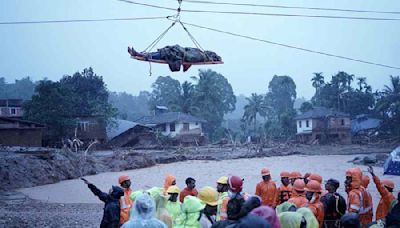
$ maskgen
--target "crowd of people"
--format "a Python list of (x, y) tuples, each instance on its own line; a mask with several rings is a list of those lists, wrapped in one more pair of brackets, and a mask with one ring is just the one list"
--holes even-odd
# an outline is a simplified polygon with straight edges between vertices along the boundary
[(82, 179), (99, 199), (105, 203), (103, 216), (100, 227), (147, 228), (169, 227), (180, 228), (242, 228), (246, 227), (253, 228), (263, 227), (280, 228), (332, 228), (336, 227), (345, 228), (383, 227), (394, 228), (400, 228), (400, 192), (396, 198), (393, 192), (395, 185), (393, 181), (386, 179), (381, 180), (370, 166), (368, 170), (381, 197), (374, 214), (374, 207), (371, 195), (368, 189), (370, 179), (368, 175), (364, 175), (359, 167), (348, 169), (345, 173), (346, 179), (344, 183), (347, 199), (336, 191), (341, 187), (339, 181), (332, 179), (323, 182), (323, 178), (317, 173), (307, 173), (303, 175), (299, 172), (280, 172), (281, 182), (280, 187), (272, 180), (270, 171), (266, 168), (261, 170), (261, 181), (257, 184), (254, 195), (243, 192), (244, 180), (238, 176), (220, 177), (216, 182), (215, 188), (207, 186), (197, 190), (195, 178), (189, 177), (185, 180), (186, 187), (181, 191), (177, 185), (176, 178), (172, 175), (167, 175), (163, 187), (155, 187), (145, 190), (132, 191), (130, 178), (125, 175), (119, 177), (118, 181), (121, 186), (113, 186), (108, 193), (104, 193), (86, 179)]

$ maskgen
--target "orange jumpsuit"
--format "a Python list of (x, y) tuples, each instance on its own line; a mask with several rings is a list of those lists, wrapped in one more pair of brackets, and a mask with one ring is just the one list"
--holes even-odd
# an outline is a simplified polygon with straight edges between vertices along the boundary
[(278, 190), (274, 181), (270, 180), (268, 181), (262, 181), (257, 184), (255, 194), (260, 197), (261, 197), (262, 201), (262, 205), (267, 206), (269, 206), (275, 208), (277, 203), (278, 194)]
[(322, 202), (320, 202), (319, 195), (318, 197), (314, 203), (309, 203), (308, 206), (310, 209), (314, 214), (319, 223), (319, 227), (322, 228), (324, 223), (323, 224), (324, 218), (324, 207)]
[(360, 213), (360, 220), (361, 224), (365, 227), (372, 222), (373, 218), (373, 202), (372, 197), (370, 193), (367, 189), (369, 184), (369, 177), (367, 176), (363, 176), (362, 179), (363, 195), (362, 194), (363, 198), (364, 211), (361, 215)]
[(281, 204), (287, 201), (291, 198), (293, 189), (292, 190), (292, 186), (290, 184), (286, 186), (282, 185), (278, 188), (278, 192), (277, 205)]
[(366, 190), (362, 185), (361, 187), (362, 177), (362, 173), (361, 169), (357, 168), (352, 168), (348, 170), (347, 170), (346, 174), (347, 176), (351, 176), (352, 180), (351, 185), (351, 189), (349, 193), (348, 194), (348, 212), (353, 213), (357, 213), (359, 216), (360, 222), (362, 226), (362, 227), (366, 227), (369, 223), (368, 208), (369, 203), (368, 205), (367, 199), (365, 199), (366, 194)]
[(381, 196), (381, 198), (378, 206), (376, 212), (376, 220), (382, 219), (385, 218), (388, 213), (389, 212), (392, 201), (396, 199), (395, 198), (393, 194), (386, 189), (387, 188), (383, 186), (378, 176), (374, 176), (373, 179), (376, 186)]
[(298, 192), (294, 190), (292, 194), (292, 198), (291, 198), (286, 202), (289, 202), (295, 204), (297, 208), (303, 207), (307, 205), (308, 203), (309, 202), (305, 196), (305, 192), (301, 193)]
[(120, 224), (123, 224), (129, 220), (130, 215), (130, 211), (133, 205), (133, 203), (130, 197), (132, 191), (129, 187), (128, 189), (124, 189), (124, 196), (120, 198)]

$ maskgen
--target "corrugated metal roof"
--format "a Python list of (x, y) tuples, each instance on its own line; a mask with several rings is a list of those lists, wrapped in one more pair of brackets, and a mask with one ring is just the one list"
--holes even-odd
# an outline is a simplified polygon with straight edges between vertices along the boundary
[(348, 117), (351, 115), (342, 112), (334, 111), (334, 110), (323, 107), (314, 107), (313, 109), (297, 116), (296, 116), (295, 120), (308, 119), (318, 118), (327, 117)]
[(156, 125), (165, 123), (180, 122), (206, 122), (205, 120), (195, 117), (194, 116), (179, 112), (166, 112), (168, 113), (163, 113), (153, 116), (147, 116), (143, 117), (136, 122), (147, 125)]
[(381, 121), (380, 119), (364, 117), (364, 115), (362, 118), (358, 118), (351, 121), (352, 132), (355, 133), (356, 133), (362, 130), (374, 129), (379, 127), (381, 123)]
[(111, 139), (134, 127), (137, 125), (139, 125), (139, 123), (134, 122), (126, 120), (118, 119), (116, 119), (117, 126), (112, 128), (107, 128), (107, 138), (110, 139)]

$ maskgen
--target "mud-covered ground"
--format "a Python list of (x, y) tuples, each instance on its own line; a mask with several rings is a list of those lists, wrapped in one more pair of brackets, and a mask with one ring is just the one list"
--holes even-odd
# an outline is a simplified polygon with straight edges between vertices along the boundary
[[(186, 177), (191, 176), (195, 178), (198, 189), (205, 186), (215, 186), (215, 182), (221, 175), (239, 175), (245, 179), (244, 190), (250, 194), (254, 194), (256, 183), (261, 180), (259, 171), (263, 167), (268, 167), (271, 171), (272, 179), (279, 184), (279, 173), (283, 170), (297, 170), (304, 174), (306, 172), (315, 172), (321, 174), (325, 179), (332, 178), (338, 179), (341, 184), (339, 192), (345, 196), (343, 185), (345, 169), (355, 166), (348, 162), (355, 156), (351, 155), (317, 155), (313, 156), (305, 155), (291, 155), (260, 158), (251, 158), (217, 161), (192, 160), (168, 164), (161, 164), (150, 167), (119, 172), (108, 172), (84, 177), (104, 191), (117, 184), (118, 175), (126, 174), (131, 177), (133, 190), (146, 189), (155, 186), (162, 186), (164, 177), (168, 173), (174, 174), (177, 178), (177, 184), (181, 189), (185, 186), (184, 181)], [(98, 227), (101, 218), (103, 206), (82, 181), (78, 179), (62, 181), (58, 183), (21, 189), (4, 194), (0, 194), (0, 227)], [(380, 196), (372, 182), (369, 187), (375, 206), (378, 204)], [(384, 176), (395, 182), (400, 187), (400, 176)], [(378, 176), (382, 177), (383, 169), (376, 166), (375, 171)], [(367, 166), (358, 166), (366, 173)]]
[[(98, 227), (102, 216), (102, 205), (93, 201), (85, 203), (65, 203), (61, 201), (55, 204), (51, 199), (58, 194), (57, 190), (48, 190), (44, 195), (49, 194), (49, 198), (41, 195), (40, 200), (33, 200), (16, 189), (56, 183), (65, 180), (70, 180), (85, 176), (95, 175), (93, 180), (89, 177), (90, 181), (95, 181), (97, 174), (102, 173), (112, 176), (112, 179), (97, 183), (102, 187), (109, 186), (116, 177), (117, 173), (108, 174), (104, 172), (116, 172), (126, 170), (135, 173), (140, 168), (151, 167), (160, 164), (164, 164), (190, 160), (203, 160), (190, 162), (190, 169), (197, 170), (196, 164), (207, 165), (207, 161), (216, 161), (245, 158), (259, 158), (275, 156), (296, 155), (353, 155), (358, 157), (362, 154), (376, 154), (382, 161), (394, 147), (388, 146), (362, 146), (356, 145), (338, 146), (317, 146), (295, 145), (293, 146), (279, 146), (271, 148), (264, 148), (260, 151), (253, 148), (211, 147), (189, 148), (173, 148), (162, 150), (142, 150), (122, 149), (111, 151), (100, 151), (91, 153), (86, 156), (64, 152), (59, 150), (39, 148), (33, 149), (20, 148), (20, 149), (0, 147), (0, 227)], [(78, 183), (84, 194), (91, 194), (82, 183)], [(177, 173), (180, 180), (187, 174), (185, 170), (181, 170)], [(199, 184), (213, 184), (202, 180), (203, 176), (199, 176)], [(346, 160), (340, 160), (341, 165), (354, 156), (345, 156)], [(297, 166), (294, 159), (291, 165), (294, 170)], [(236, 167), (231, 170), (225, 170), (229, 173), (235, 173)], [(255, 179), (251, 182), (257, 181), (257, 178), (248, 177), (247, 180)], [(143, 187), (136, 182), (134, 188)], [(207, 168), (200, 172), (206, 172), (211, 169)], [(77, 193), (73, 191), (68, 191), (72, 195)], [(257, 169), (252, 175), (258, 175)], [(225, 161), (230, 164), (235, 161)], [(333, 161), (327, 158), (327, 162)], [(270, 158), (272, 162), (276, 158)], [(38, 188), (46, 188), (45, 185)], [(25, 193), (30, 189), (24, 189)]]
[(85, 156), (81, 154), (77, 154), (60, 150), (41, 148), (32, 149), (20, 148), (12, 148), (0, 147), (0, 190), (6, 191), (14, 189), (54, 183), (64, 180), (73, 179), (83, 176), (112, 171), (120, 171), (148, 167), (158, 164), (163, 164), (189, 160), (220, 160), (261, 157), (293, 155), (335, 155), (368, 154), (378, 154), (379, 160), (384, 160), (388, 154), (393, 148), (392, 146), (379, 146), (343, 145), (319, 146), (294, 145), (290, 146), (279, 146), (268, 148), (264, 148), (261, 150), (250, 147), (243, 147), (235, 148), (229, 147), (207, 146), (196, 148), (173, 148), (162, 150), (144, 150), (122, 149), (106, 151), (99, 151), (91, 153)]
[(3, 228), (42, 227), (40, 228), (51, 227), (99, 227), (102, 215), (102, 204), (69, 204), (49, 203), (28, 199), (17, 202), (10, 202), (10, 200), (6, 203), (0, 201), (0, 227)]

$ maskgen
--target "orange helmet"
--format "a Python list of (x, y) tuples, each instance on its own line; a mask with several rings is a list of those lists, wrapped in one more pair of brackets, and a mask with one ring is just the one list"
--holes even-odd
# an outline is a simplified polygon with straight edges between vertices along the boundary
[(394, 189), (395, 187), (395, 185), (393, 181), (387, 179), (383, 179), (381, 182), (384, 186), (389, 188)]
[(293, 171), (290, 175), (290, 179), (302, 178), (302, 177), (301, 173), (297, 171)]
[(321, 193), (321, 185), (318, 181), (314, 180), (310, 180), (307, 184), (306, 187), (306, 191), (311, 192), (317, 193)]
[(298, 179), (294, 182), (293, 187), (293, 189), (297, 191), (305, 191), (305, 184), (303, 180), (299, 179)]
[(320, 183), (321, 185), (323, 180), (322, 176), (316, 173), (312, 173), (308, 178), (310, 180), (314, 180)]
[(363, 175), (362, 180), (362, 186), (365, 188), (367, 188), (370, 182), (370, 178), (366, 175)]
[(119, 184), (121, 184), (125, 181), (130, 180), (129, 176), (125, 175), (121, 175), (118, 179)]
[(290, 177), (290, 173), (286, 171), (282, 171), (280, 174), (281, 179), (282, 178), (287, 177), (289, 178)]
[(263, 168), (261, 171), (261, 175), (263, 176), (270, 175), (270, 170), (266, 168)]

